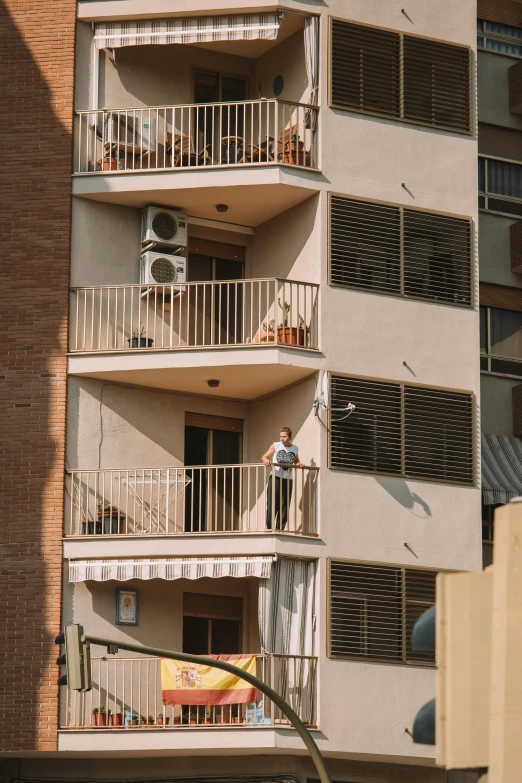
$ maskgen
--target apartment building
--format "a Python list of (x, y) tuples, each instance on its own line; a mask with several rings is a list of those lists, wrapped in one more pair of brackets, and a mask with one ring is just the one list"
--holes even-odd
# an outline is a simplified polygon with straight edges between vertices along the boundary
[(477, 11), (479, 158), (481, 363), (481, 413), (483, 476), (483, 534), (484, 564), (491, 562), (494, 508), (520, 493), (522, 485), (522, 453), (519, 439), (522, 434), (520, 419), (521, 370), (520, 325), (522, 306), (522, 284), (517, 256), (522, 192), (518, 184), (522, 170), (522, 156), (517, 146), (522, 140), (522, 124), (517, 103), (517, 93), (522, 49), (516, 44), (522, 35), (522, 6), (515, 2), (502, 4), (480, 0)]
[[(81, 694), (57, 688), (51, 638), (63, 623), (81, 623), (88, 633), (198, 654), (253, 655), (259, 676), (282, 694), (311, 728), (336, 782), (443, 783), (447, 773), (435, 767), (433, 747), (414, 745), (409, 734), (415, 712), (435, 693), (434, 660), (410, 649), (410, 631), (416, 619), (434, 600), (437, 571), (480, 569), (480, 402), (475, 8), (473, 4), (410, 2), (288, 0), (280, 6), (231, 1), (220, 9), (210, 0), (79, 0), (76, 9), (64, 5), (43, 29), (76, 26), (74, 80), (71, 53), (63, 72), (73, 125), (62, 146), (52, 146), (52, 161), (68, 177), (59, 209), (72, 214), (59, 228), (71, 242), (60, 262), (62, 290), (51, 311), (69, 342), (53, 344), (53, 406), (68, 397), (55, 440), (65, 446), (41, 486), (53, 485), (54, 514), (31, 521), (44, 551), (36, 577), (48, 604), (32, 624), (32, 644), (45, 650), (47, 665), (19, 688), (32, 718), (7, 736), (3, 778), (138, 781), (155, 779), (316, 780), (317, 774), (299, 739), (282, 714), (259, 694), (253, 703), (224, 705), (163, 704), (159, 659), (92, 647), (93, 691)], [(260, 459), (285, 426), (291, 427), (303, 467), (266, 467)], [(517, 291), (507, 255), (502, 263), (490, 237), (494, 286)], [(40, 64), (29, 43), (27, 55), (53, 87), (52, 56)], [(41, 324), (30, 321), (27, 340), (40, 341)], [(33, 36), (18, 20), (12, 36)], [(20, 598), (15, 610), (29, 622), (30, 613)], [(502, 131), (513, 135), (514, 116)], [(490, 367), (487, 381), (501, 382)]]

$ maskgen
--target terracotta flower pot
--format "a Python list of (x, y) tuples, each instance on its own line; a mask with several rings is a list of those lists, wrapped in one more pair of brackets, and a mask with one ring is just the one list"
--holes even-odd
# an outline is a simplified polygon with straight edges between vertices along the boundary
[(173, 720), (173, 724), (176, 725), (181, 725), (181, 717), (179, 716), (174, 716)]
[(301, 166), (305, 165), (305, 158), (304, 143), (301, 141), (292, 141), (286, 143), (283, 157), (284, 163), (296, 164)]
[(99, 713), (93, 713), (92, 717), (93, 721), (93, 725), (98, 727), (105, 726), (106, 726), (106, 715), (107, 714), (98, 712)]
[(278, 343), (293, 345), (305, 345), (305, 332), (304, 328), (299, 327), (279, 327), (277, 331), (278, 339)]
[(121, 713), (111, 713), (109, 717), (111, 727), (112, 726), (122, 726), (123, 724), (123, 717)]
[(102, 170), (104, 171), (113, 170), (117, 170), (118, 168), (118, 160), (115, 158), (104, 158), (102, 162)]
[(261, 331), (255, 335), (254, 340), (255, 343), (260, 343), (275, 342), (275, 335), (274, 331)]
[(137, 719), (131, 719), (128, 725), (132, 727), (136, 727), (139, 726), (139, 720)]

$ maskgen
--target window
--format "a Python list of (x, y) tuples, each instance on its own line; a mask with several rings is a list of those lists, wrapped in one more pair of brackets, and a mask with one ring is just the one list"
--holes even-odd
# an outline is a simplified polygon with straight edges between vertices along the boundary
[[(473, 432), (473, 399), (471, 394), (410, 385), (331, 375), (331, 404), (329, 438), (329, 467), (358, 472), (384, 473), (392, 475), (451, 483), (472, 484), (474, 479)], [(341, 409), (350, 402), (356, 405), (355, 412), (344, 418)]]
[[(514, 216), (522, 216), (522, 164), (483, 157), (479, 157), (479, 208)], [(503, 198), (496, 197), (501, 195)]]
[(472, 257), (471, 220), (434, 214), (398, 206), (380, 204), (339, 196), (330, 195), (330, 240), (329, 263), (330, 284), (350, 288), (358, 288), (407, 297), (467, 306), (471, 306), (471, 269)]
[(329, 566), (329, 657), (349, 659), (368, 659), (409, 663), (434, 663), (434, 654), (411, 650), (411, 633), (416, 620), (435, 603), (435, 571), (380, 565), (370, 565), (354, 562), (331, 560)]
[(243, 602), (241, 597), (202, 594), (196, 593), (183, 593), (183, 652), (199, 655), (218, 654), (236, 654), (241, 652), (242, 646), (241, 642), (242, 632)]
[(491, 307), (480, 306), (480, 335), (481, 371), (499, 373), (522, 377), (522, 312)]
[(483, 20), (477, 20), (477, 47), (487, 49), (496, 52), (518, 57), (522, 57), (522, 28), (505, 25)]
[(338, 108), (385, 116), (458, 132), (471, 132), (470, 105), (470, 50), (466, 47), (448, 44), (373, 27), (360, 25), (338, 19), (331, 19), (331, 105)]
[(503, 504), (486, 505), (487, 504), (482, 503), (482, 545), (483, 567), (484, 569), (493, 563), (494, 524), (494, 511)]

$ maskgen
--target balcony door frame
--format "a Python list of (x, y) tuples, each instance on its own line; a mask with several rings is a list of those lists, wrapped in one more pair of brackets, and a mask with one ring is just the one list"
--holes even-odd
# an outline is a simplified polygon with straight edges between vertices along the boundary
[[(244, 84), (243, 98), (237, 102), (246, 101), (250, 92), (250, 79), (248, 75), (239, 74), (202, 67), (192, 66), (192, 94), (194, 104), (208, 105), (210, 103), (223, 103), (223, 83), (225, 79), (234, 79)], [(214, 126), (213, 134), (207, 130), (206, 135), (200, 131), (198, 139), (196, 128), (201, 124), (197, 120), (199, 110), (195, 108), (193, 124), (193, 143), (198, 154), (211, 144), (210, 158), (212, 162), (216, 157), (223, 137), (242, 136), (238, 128), (244, 123), (244, 108), (239, 119), (234, 112), (234, 118), (226, 119), (221, 111), (221, 118), (220, 127)], [(197, 80), (197, 73), (212, 75), (217, 78), (217, 101), (198, 101), (196, 96)], [(241, 150), (234, 145), (232, 152), (232, 160), (227, 162), (238, 162), (245, 152), (241, 146)], [(231, 156), (230, 144), (227, 148), (227, 158)], [(222, 163), (222, 152), (218, 158)], [(225, 101), (230, 104), (236, 101)], [(228, 111), (226, 117), (228, 118)]]

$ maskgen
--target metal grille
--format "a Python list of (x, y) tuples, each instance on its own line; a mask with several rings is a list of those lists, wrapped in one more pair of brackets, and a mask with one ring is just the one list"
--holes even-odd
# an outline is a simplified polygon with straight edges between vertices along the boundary
[(418, 617), (435, 602), (435, 586), (436, 572), (413, 569), (339, 561), (330, 561), (330, 613), (329, 620), (331, 657), (346, 658), (365, 658), (394, 661), (434, 663), (434, 654), (411, 651), (411, 631)]
[[(471, 394), (393, 383), (332, 375), (329, 439), (329, 463), (331, 467), (361, 472), (384, 473), (411, 478), (418, 478), (449, 483), (472, 484), (474, 479), (473, 432), (473, 399)], [(355, 404), (355, 411), (348, 417), (343, 419), (342, 409), (350, 402)]]
[(331, 105), (372, 114), (383, 115), (440, 128), (469, 133), (471, 129), (470, 74), (471, 70), (470, 50), (466, 47), (438, 42), (368, 26), (357, 25), (343, 20), (333, 19), (331, 27)]
[(422, 388), (404, 386), (405, 445), (405, 471), (406, 475), (458, 483), (472, 483), (473, 477), (472, 399), (470, 395)]
[(438, 127), (461, 131), (470, 131), (470, 53), (468, 49), (449, 44), (440, 43), (405, 35), (403, 39), (404, 73), (404, 119)]
[(152, 229), (153, 231), (159, 239), (166, 241), (172, 240), (176, 236), (177, 230), (177, 225), (175, 219), (169, 214), (165, 212), (160, 212), (155, 214), (152, 220)]
[(471, 306), (471, 282), (472, 236), (470, 220), (439, 215), (397, 206), (385, 205), (338, 196), (330, 196), (330, 282), (334, 285), (367, 289), (415, 298), (467, 306)]
[(176, 269), (174, 264), (170, 259), (166, 258), (158, 257), (151, 263), (150, 271), (153, 278), (158, 284), (168, 284), (176, 281)]

